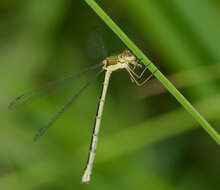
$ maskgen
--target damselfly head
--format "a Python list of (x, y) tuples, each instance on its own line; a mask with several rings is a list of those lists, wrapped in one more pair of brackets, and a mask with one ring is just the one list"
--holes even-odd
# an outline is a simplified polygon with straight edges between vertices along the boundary
[(125, 62), (133, 64), (135, 61), (136, 63), (136, 58), (134, 54), (129, 50), (126, 50), (124, 51), (120, 54), (118, 56), (119, 61), (121, 62)]

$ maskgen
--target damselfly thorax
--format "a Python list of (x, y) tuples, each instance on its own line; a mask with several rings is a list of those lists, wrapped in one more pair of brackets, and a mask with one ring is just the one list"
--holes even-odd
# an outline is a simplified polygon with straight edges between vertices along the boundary
[(120, 69), (128, 69), (130, 65), (131, 66), (136, 67), (136, 66), (140, 66), (142, 65), (138, 64), (138, 60), (130, 50), (126, 50), (116, 56), (112, 56), (107, 58), (102, 62), (104, 66), (103, 67), (104, 70), (113, 71)]

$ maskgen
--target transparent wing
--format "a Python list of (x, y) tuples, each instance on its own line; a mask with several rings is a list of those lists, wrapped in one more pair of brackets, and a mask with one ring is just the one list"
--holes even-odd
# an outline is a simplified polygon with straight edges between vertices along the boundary
[(105, 59), (107, 56), (107, 52), (105, 48), (103, 37), (102, 37), (100, 29), (97, 27), (96, 26), (88, 36), (88, 38), (86, 42), (86, 47), (88, 55), (94, 59)]
[(23, 105), (35, 101), (35, 100), (48, 95), (52, 92), (53, 92), (57, 89), (62, 86), (69, 81), (71, 81), (81, 75), (91, 70), (93, 70), (101, 66), (102, 64), (103, 63), (99, 63), (99, 64), (89, 67), (77, 73), (75, 73), (65, 78), (61, 79), (57, 81), (48, 83), (36, 89), (31, 90), (15, 98), (9, 105), (9, 109), (13, 110), (18, 108)]
[(68, 109), (79, 95), (94, 81), (97, 77), (102, 74), (104, 70), (102, 70), (95, 75), (95, 76), (82, 86), (80, 90), (66, 102), (66, 104), (54, 115), (55, 116), (51, 118), (48, 123), (47, 122), (44, 126), (40, 128), (34, 138), (34, 141), (36, 141), (47, 131), (60, 116)]

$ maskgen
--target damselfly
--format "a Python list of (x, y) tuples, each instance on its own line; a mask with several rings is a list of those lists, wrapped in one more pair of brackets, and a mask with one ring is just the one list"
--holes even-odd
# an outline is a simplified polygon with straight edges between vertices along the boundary
[[(86, 83), (84, 85), (61, 109), (48, 123), (41, 128), (39, 130), (34, 138), (35, 142), (39, 137), (43, 135), (47, 129), (51, 127), (54, 122), (61, 116), (80, 94), (83, 90), (87, 88), (89, 84), (93, 81), (105, 71), (105, 77), (102, 90), (101, 97), (99, 102), (98, 109), (96, 117), (95, 122), (89, 154), (88, 160), (82, 177), (82, 182), (89, 182), (91, 177), (92, 169), (97, 145), (98, 137), (103, 110), (105, 100), (108, 86), (110, 77), (113, 72), (121, 69), (125, 69), (128, 73), (131, 79), (136, 85), (140, 86), (147, 82), (152, 77), (154, 73), (144, 79), (143, 78), (144, 74), (148, 67), (140, 64), (140, 60), (136, 58), (136, 57), (130, 50), (126, 50), (119, 54), (120, 55), (108, 57), (102, 61), (102, 63), (96, 65), (88, 68), (74, 75), (72, 75), (58, 82), (58, 83), (62, 83), (71, 78), (75, 78), (81, 74), (86, 72), (97, 68), (102, 66), (102, 69), (92, 78)], [(44, 92), (52, 88), (57, 85), (52, 84), (48, 84), (35, 91), (31, 91), (24, 94), (14, 99), (8, 107), (12, 109), (22, 104), (27, 102), (31, 99), (34, 99), (35, 95), (45, 95), (41, 92)], [(142, 68), (139, 74), (136, 72), (138, 67)], [(143, 82), (138, 82), (141, 80)]]

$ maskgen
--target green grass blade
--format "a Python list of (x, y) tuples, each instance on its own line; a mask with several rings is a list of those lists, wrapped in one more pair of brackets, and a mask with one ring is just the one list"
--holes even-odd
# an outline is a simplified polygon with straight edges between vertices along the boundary
[(132, 50), (135, 55), (140, 59), (142, 60), (145, 65), (148, 65), (148, 68), (155, 76), (167, 89), (182, 105), (200, 124), (215, 141), (220, 145), (220, 136), (217, 132), (200, 114), (188, 101), (169, 81), (157, 68), (144, 54), (128, 37), (114, 22), (102, 9), (94, 0), (85, 0), (86, 2), (100, 17), (113, 31), (127, 46), (128, 48)]

